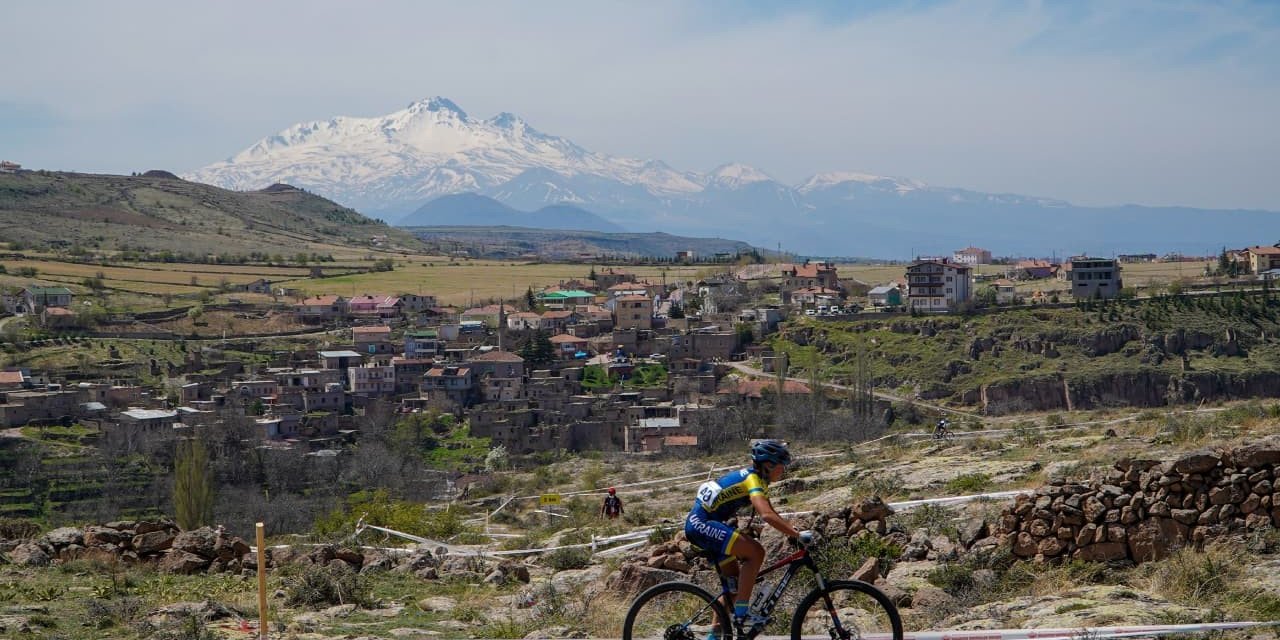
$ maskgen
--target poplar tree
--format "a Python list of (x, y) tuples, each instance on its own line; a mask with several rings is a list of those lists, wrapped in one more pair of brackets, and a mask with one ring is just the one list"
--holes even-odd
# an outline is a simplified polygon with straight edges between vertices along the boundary
[(207, 450), (202, 442), (197, 439), (188, 439), (177, 442), (177, 454), (175, 458), (175, 473), (173, 498), (178, 525), (184, 530), (191, 530), (211, 523), (214, 497)]

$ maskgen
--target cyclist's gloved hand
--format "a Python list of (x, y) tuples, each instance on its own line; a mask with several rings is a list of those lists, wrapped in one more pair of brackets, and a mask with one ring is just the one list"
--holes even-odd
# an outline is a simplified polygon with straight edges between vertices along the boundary
[(811, 546), (819, 540), (820, 536), (817, 531), (810, 530), (800, 531), (798, 537), (795, 539), (798, 544), (805, 547)]

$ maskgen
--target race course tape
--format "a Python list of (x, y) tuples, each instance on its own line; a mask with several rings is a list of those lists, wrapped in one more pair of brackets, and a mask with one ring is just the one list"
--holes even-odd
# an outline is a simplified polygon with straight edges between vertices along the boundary
[[(953, 630), (911, 632), (904, 634), (904, 640), (1097, 640), (1146, 637), (1162, 635), (1210, 632), (1279, 625), (1280, 622), (1227, 622), (1223, 623), (1209, 623), (1111, 627), (1015, 629)], [(863, 634), (862, 640), (891, 640), (891, 634)]]

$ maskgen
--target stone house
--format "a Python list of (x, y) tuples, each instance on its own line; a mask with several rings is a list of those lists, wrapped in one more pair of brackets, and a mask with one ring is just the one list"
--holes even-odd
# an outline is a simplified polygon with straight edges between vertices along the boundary
[(305, 299), (293, 306), (300, 320), (304, 321), (319, 322), (334, 320), (345, 316), (347, 311), (346, 301), (342, 296), (334, 295), (325, 295)]
[(617, 298), (614, 310), (614, 324), (617, 329), (626, 330), (630, 329), (645, 330), (653, 329), (653, 299), (640, 295), (627, 295)]

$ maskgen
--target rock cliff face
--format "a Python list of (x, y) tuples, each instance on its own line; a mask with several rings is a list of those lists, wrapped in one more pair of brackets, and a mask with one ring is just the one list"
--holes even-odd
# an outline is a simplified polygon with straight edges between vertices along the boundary
[(1043, 561), (1064, 557), (1094, 561), (1128, 560), (1136, 563), (1162, 559), (1178, 546), (1203, 544), (1206, 539), (1229, 533), (1280, 525), (1280, 506), (1272, 496), (1280, 461), (1280, 438), (1274, 437), (1229, 451), (1204, 450), (1185, 454), (1173, 461), (1126, 459), (1118, 462), (1105, 480), (1086, 485), (1058, 480), (1031, 493), (1022, 495), (1002, 513), (996, 534), (1009, 545), (1016, 556)]
[(1056, 375), (1004, 380), (983, 385), (978, 388), (978, 402), (985, 414), (996, 415), (1025, 411), (1076, 410), (1120, 406), (1143, 407), (1158, 407), (1176, 403), (1190, 403), (1205, 400), (1225, 400), (1275, 396), (1280, 394), (1280, 371), (1221, 372), (1213, 371), (1188, 371), (1172, 374), (1160, 371), (1150, 370), (1099, 374), (1091, 376), (1067, 377)]

